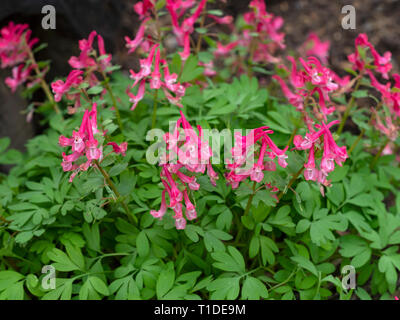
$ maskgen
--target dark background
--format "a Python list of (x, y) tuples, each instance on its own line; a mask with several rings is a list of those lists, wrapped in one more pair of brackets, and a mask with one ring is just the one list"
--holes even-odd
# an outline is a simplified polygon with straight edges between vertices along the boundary
[[(48, 48), (38, 54), (38, 60), (52, 60), (51, 69), (46, 79), (49, 83), (57, 76), (65, 76), (71, 71), (67, 62), (70, 56), (78, 54), (78, 40), (85, 38), (94, 29), (104, 37), (107, 51), (113, 54), (114, 63), (120, 64), (124, 68), (132, 68), (138, 60), (126, 54), (124, 35), (132, 37), (140, 24), (131, 6), (137, 1), (127, 0), (1, 0), (0, 5), (0, 28), (12, 20), (18, 23), (29, 23), (35, 37), (48, 44)], [(285, 21), (283, 30), (286, 34), (286, 42), (288, 49), (295, 49), (304, 41), (310, 32), (316, 32), (322, 39), (331, 41), (330, 62), (333, 68), (337, 71), (345, 67), (346, 56), (354, 51), (354, 40), (358, 33), (366, 33), (381, 54), (388, 49), (392, 52), (394, 69), (398, 70), (400, 34), (400, 0), (350, 0), (346, 1), (316, 0), (292, 0), (280, 1), (267, 1), (267, 11), (283, 17)], [(41, 130), (36, 117), (32, 123), (26, 123), (24, 115), (19, 112), (26, 108), (27, 103), (17, 94), (12, 94), (4, 84), (4, 78), (10, 74), (10, 69), (0, 70), (0, 137), (9, 136), (12, 140), (12, 147), (23, 150), (25, 141)], [(41, 8), (48, 4), (55, 6), (57, 14), (56, 30), (42, 30), (41, 25)], [(234, 16), (246, 12), (249, 0), (227, 0), (226, 4), (219, 0), (215, 6)], [(356, 8), (356, 30), (343, 30), (341, 26), (341, 8), (349, 3)]]

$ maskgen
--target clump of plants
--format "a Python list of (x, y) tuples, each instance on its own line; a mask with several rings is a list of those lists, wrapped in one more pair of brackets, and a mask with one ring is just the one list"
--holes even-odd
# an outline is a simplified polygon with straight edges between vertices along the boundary
[[(10, 23), (1, 29), (0, 46), (1, 68), (11, 68), (11, 74), (5, 81), (13, 93), (20, 87), (28, 100), (36, 90), (43, 90), (48, 101), (27, 106), (27, 121), (36, 111), (46, 125), (45, 132), (28, 141), (26, 154), (9, 148), (10, 138), (0, 138), (0, 164), (14, 164), (8, 175), (0, 174), (0, 299), (346, 299), (392, 299), (396, 294), (400, 261), (399, 127), (400, 123), (400, 76), (392, 71), (391, 52), (379, 53), (364, 33), (355, 38), (354, 53), (348, 56), (348, 69), (335, 72), (328, 65), (330, 44), (312, 33), (301, 47), (288, 53), (281, 28), (284, 20), (267, 11), (264, 1), (252, 0), (247, 11), (236, 19), (215, 8), (214, 1), (143, 0), (132, 7), (142, 23), (135, 34), (125, 36), (127, 51), (140, 58), (138, 70), (120, 70), (106, 49), (103, 38), (95, 30), (79, 42), (76, 55), (69, 59), (70, 73), (47, 83), (48, 62), (35, 61), (35, 53), (44, 48), (25, 25)], [(356, 273), (356, 287), (344, 286), (342, 271), (346, 265)], [(49, 272), (56, 276), (55, 286), (49, 285)]]

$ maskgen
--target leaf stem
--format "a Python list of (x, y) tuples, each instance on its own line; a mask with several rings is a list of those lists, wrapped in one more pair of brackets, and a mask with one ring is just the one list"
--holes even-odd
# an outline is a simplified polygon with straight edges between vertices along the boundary
[(284, 190), (282, 190), (278, 196), (278, 200), (280, 200), (286, 191), (285, 190), (289, 189), (292, 185), (297, 179), (300, 176), (304, 169), (304, 166), (302, 166), (299, 170), (292, 178), (289, 182), (287, 188), (286, 186)]
[(151, 128), (154, 129), (156, 124), (157, 112), (158, 100), (157, 102), (158, 94), (158, 90), (156, 89), (154, 93), (153, 109), (152, 118), (152, 123)]
[(372, 170), (375, 166), (377, 162), (381, 156), (382, 152), (389, 142), (389, 138), (387, 137), (386, 137), (384, 142), (380, 148), (378, 152), (375, 156), (373, 160), (370, 164), (370, 169)]
[[(258, 182), (254, 181), (252, 189), (252, 193), (249, 197), (245, 210), (243, 216), (249, 215), (248, 214), (251, 207), (252, 202), (256, 192), (255, 191), (257, 183)], [(243, 232), (243, 223), (240, 223), (238, 233), (235, 240), (235, 245), (239, 242)]]
[(272, 291), (284, 285), (290, 281), (293, 276), (297, 273), (298, 269), (298, 267), (296, 267), (292, 272), (287, 279), (280, 283), (270, 288), (269, 290)]
[[(338, 129), (336, 133), (339, 135), (342, 133), (345, 123), (349, 115), (351, 110), (354, 106), (356, 97), (353, 94), (348, 105), (347, 106), (344, 114)], [(362, 77), (363, 76), (359, 75), (359, 78), (356, 83), (353, 93), (358, 90), (361, 84)]]
[(109, 79), (106, 75), (102, 69), (101, 72), (101, 73), (104, 79), (104, 84), (111, 98), (116, 115), (117, 120), (121, 133), (123, 130), (123, 125), (121, 119), (119, 110), (117, 104), (117, 102), (111, 87), (109, 84)]
[[(27, 43), (26, 45), (27, 51), (29, 58), (30, 59), (34, 70), (36, 74), (40, 80), (40, 84), (48, 100), (49, 100), (57, 114), (61, 114), (60, 110), (57, 103), (56, 103), (49, 87), (45, 80), (43, 78), (43, 74), (41, 73), (33, 53), (31, 49)], [(62, 115), (61, 116), (63, 119)]]
[(116, 196), (118, 200), (121, 204), (130, 222), (137, 225), (138, 221), (136, 217), (137, 216), (132, 215), (129, 209), (129, 208), (125, 202), (122, 198), (116, 187), (108, 174), (100, 165), (97, 159), (94, 162), (101, 173)]

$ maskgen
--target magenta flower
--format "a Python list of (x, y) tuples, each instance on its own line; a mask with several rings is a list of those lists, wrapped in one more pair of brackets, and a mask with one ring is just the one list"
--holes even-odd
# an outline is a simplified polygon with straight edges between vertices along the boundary
[(65, 82), (61, 80), (57, 80), (52, 83), (51, 86), (52, 90), (54, 94), (55, 101), (58, 102), (61, 100), (63, 95), (65, 94), (73, 87), (75, 88), (81, 84), (83, 80), (82, 77), (83, 71), (79, 70), (72, 70), (68, 76)]
[(11, 21), (7, 26), (3, 27), (0, 31), (0, 52), (1, 68), (11, 67), (16, 65), (28, 59), (28, 53), (27, 49), (30, 48), (40, 40), (36, 39), (38, 38), (30, 39), (31, 34), (31, 30), (29, 30), (27, 24), (15, 24)]
[[(249, 177), (252, 181), (261, 182), (264, 177), (263, 171), (273, 171), (276, 169), (276, 165), (271, 165), (272, 160), (276, 158), (278, 159), (278, 164), (283, 167), (288, 166), (285, 160), (287, 157), (286, 153), (287, 147), (282, 150), (278, 148), (269, 136), (274, 132), (267, 127), (262, 127), (251, 130), (249, 134), (243, 137), (239, 132), (235, 132), (235, 142), (231, 151), (233, 159), (232, 163), (228, 160), (225, 161), (229, 164), (225, 165), (229, 171), (225, 175), (227, 182), (234, 189), (238, 187), (240, 182)], [(253, 159), (258, 155), (258, 160), (254, 163)], [(256, 149), (260, 147), (258, 151)]]
[[(337, 120), (326, 124), (322, 121), (322, 125), (315, 125), (318, 131), (313, 130), (312, 132), (306, 134), (304, 139), (300, 136), (295, 136), (294, 141), (295, 149), (300, 150), (305, 150), (309, 149), (308, 159), (304, 166), (305, 167), (304, 176), (306, 180), (311, 180), (316, 181), (328, 187), (331, 183), (326, 178), (330, 172), (334, 171), (335, 165), (335, 161), (340, 167), (348, 157), (345, 145), (344, 147), (339, 147), (336, 143), (330, 131), (330, 127), (340, 122)], [(316, 169), (315, 156), (315, 148), (319, 149), (323, 149), (323, 153), (320, 164), (320, 170)], [(323, 137), (323, 144), (321, 141), (320, 137)]]
[(301, 53), (302, 51), (306, 57), (311, 56), (316, 56), (323, 64), (327, 64), (329, 55), (330, 41), (328, 41), (322, 42), (316, 33), (310, 33), (307, 39), (303, 44), (300, 49)]
[[(59, 136), (59, 145), (62, 147), (71, 147), (72, 153), (68, 155), (64, 152), (62, 153), (63, 159), (61, 164), (65, 172), (72, 172), (69, 181), (72, 182), (75, 176), (80, 172), (86, 171), (91, 167), (94, 160), (101, 160), (103, 156), (103, 147), (95, 137), (94, 135), (100, 133), (97, 126), (97, 105), (94, 103), (91, 110), (85, 110), (80, 127), (78, 131), (73, 131), (71, 139), (64, 136)], [(114, 148), (114, 144), (117, 148), (117, 153), (124, 154), (126, 150), (126, 145), (122, 144), (119, 146), (114, 143), (110, 143)]]
[(138, 46), (142, 43), (144, 39), (144, 35), (146, 28), (146, 24), (149, 19), (150, 18), (146, 18), (141, 24), (137, 33), (136, 34), (135, 38), (132, 40), (127, 36), (125, 37), (126, 45), (126, 46), (129, 50), (128, 52), (129, 54), (134, 52)]
[(186, 225), (186, 220), (194, 220), (197, 216), (195, 206), (190, 200), (190, 193), (198, 190), (201, 186), (197, 183), (195, 173), (204, 173), (206, 169), (212, 183), (216, 185), (215, 181), (218, 179), (218, 175), (213, 169), (210, 162), (211, 154), (211, 150), (207, 142), (203, 141), (202, 133), (202, 129), (199, 125), (197, 134), (185, 117), (182, 111), (180, 111), (181, 116), (177, 121), (173, 132), (166, 133), (163, 137), (167, 147), (165, 154), (160, 155), (161, 175), (161, 180), (164, 187), (163, 196), (168, 194), (169, 201), (168, 206), (163, 198), (161, 207), (159, 211), (152, 210), (150, 213), (155, 217), (162, 217), (165, 213), (167, 207), (171, 208), (174, 212), (175, 225), (177, 229), (184, 229)]
[(17, 67), (12, 68), (12, 77), (7, 77), (5, 80), (6, 85), (10, 88), (12, 92), (15, 92), (18, 86), (19, 86), (27, 81), (33, 68), (33, 66), (31, 65), (25, 69), (23, 64), (22, 64)]
[(158, 89), (161, 87), (162, 83), (161, 79), (160, 66), (160, 50), (157, 50), (156, 56), (155, 58), (154, 69), (151, 75), (150, 84), (150, 88), (153, 89)]
[(217, 42), (217, 48), (214, 52), (214, 55), (217, 57), (221, 57), (229, 55), (230, 52), (238, 45), (238, 41), (234, 41), (224, 46), (219, 42)]
[(139, 16), (141, 20), (144, 19), (150, 15), (150, 10), (154, 9), (155, 1), (153, 0), (144, 0), (138, 2), (133, 6), (134, 10)]
[[(111, 64), (112, 55), (106, 53), (104, 45), (104, 41), (101, 35), (97, 34), (97, 31), (92, 31), (89, 35), (88, 39), (83, 39), (79, 41), (79, 47), (81, 51), (79, 57), (73, 56), (68, 61), (72, 68), (77, 69), (90, 69), (91, 72), (97, 70), (105, 71)], [(98, 51), (97, 55), (93, 45), (94, 41), (97, 36)], [(101, 58), (98, 63), (95, 59), (96, 56)]]
[(233, 21), (233, 17), (232, 16), (228, 16), (220, 17), (210, 14), (207, 15), (207, 16), (215, 21), (216, 23), (221, 24), (231, 25)]
[(114, 142), (110, 142), (106, 144), (109, 145), (111, 145), (113, 149), (113, 153), (114, 152), (117, 154), (121, 154), (122, 156), (126, 156), (127, 146), (128, 146), (127, 142), (124, 142), (119, 145)]
[(182, 61), (186, 61), (190, 55), (190, 37), (189, 33), (185, 33), (184, 36), (184, 48), (183, 52), (179, 52), (179, 54), (181, 57)]
[(139, 86), (138, 91), (136, 95), (133, 94), (129, 91), (127, 91), (128, 96), (130, 97), (129, 101), (133, 103), (131, 110), (134, 110), (136, 107), (139, 101), (140, 101), (143, 99), (145, 91), (145, 81), (144, 79), (140, 82)]

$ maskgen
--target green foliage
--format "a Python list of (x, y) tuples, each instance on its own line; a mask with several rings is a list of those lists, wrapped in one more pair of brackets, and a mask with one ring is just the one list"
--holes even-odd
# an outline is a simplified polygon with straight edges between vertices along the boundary
[[(115, 72), (111, 77), (92, 87), (85, 83), (75, 90), (87, 89), (87, 96), (99, 105), (98, 124), (109, 136), (95, 136), (101, 143), (112, 135), (113, 141), (129, 143), (126, 156), (116, 155), (105, 142), (101, 164), (109, 180), (95, 167), (79, 173), (71, 184), (60, 166), (63, 150), (58, 144), (59, 135), (71, 136), (71, 131), (79, 129), (83, 109), (92, 105), (83, 98), (81, 109), (64, 119), (59, 115), (43, 112), (45, 131), (29, 141), (25, 154), (9, 148), (10, 138), (0, 138), (0, 165), (14, 165), (8, 175), (0, 174), (0, 299), (86, 300), (117, 299), (256, 299), (286, 300), (337, 299), (388, 299), (396, 293), (400, 269), (400, 196), (399, 192), (400, 169), (393, 166), (395, 155), (383, 155), (378, 161), (379, 166), (372, 167), (373, 156), (363, 146), (376, 149), (380, 141), (361, 111), (354, 111), (353, 122), (365, 131), (365, 136), (342, 166), (338, 166), (327, 176), (332, 185), (328, 189), (297, 174), (306, 161), (303, 153), (289, 149), (288, 167), (266, 172), (262, 181), (251, 186), (245, 179), (236, 190), (227, 186), (223, 176), (223, 165), (214, 165), (219, 178), (214, 187), (206, 176), (197, 176), (200, 187), (191, 197), (196, 208), (198, 218), (189, 222), (184, 230), (176, 230), (171, 208), (162, 219), (154, 219), (149, 210), (160, 208), (162, 188), (159, 166), (147, 163), (146, 152), (150, 144), (147, 134), (152, 124), (153, 107), (157, 106), (157, 128), (168, 130), (169, 121), (176, 120), (180, 110), (170, 104), (162, 90), (148, 92), (133, 113), (129, 110), (130, 104), (125, 90), (133, 81), (123, 72)], [(212, 81), (203, 75), (204, 69), (198, 62), (209, 62), (214, 57), (211, 51), (190, 55), (184, 63), (178, 53), (171, 55), (170, 71), (176, 73), (180, 81), (190, 83), (182, 100), (184, 112), (190, 122), (208, 129), (255, 128), (268, 125), (274, 132), (274, 141), (282, 150), (297, 133), (304, 136), (305, 128), (294, 107), (280, 102), (271, 86), (267, 89), (257, 77), (243, 74), (237, 77), (225, 69)], [(346, 265), (355, 266), (357, 274), (357, 289), (343, 290), (341, 270)], [(44, 265), (51, 265), (56, 273), (56, 288), (51, 290), (42, 285), (47, 274), (41, 272)], [(347, 132), (336, 138), (349, 148), (357, 138)], [(110, 108), (116, 96), (124, 128), (117, 126), (116, 113)], [(368, 90), (360, 89), (349, 94), (350, 99), (371, 97)], [(204, 27), (195, 29), (212, 48), (216, 42), (206, 35)], [(265, 75), (272, 72), (254, 65), (252, 71)], [(102, 93), (109, 84), (115, 96)], [(52, 110), (48, 102), (38, 109)], [(156, 7), (164, 7), (165, 1), (159, 0)], [(212, 14), (220, 16), (222, 11), (210, 10)], [(281, 192), (276, 193), (269, 185), (276, 186)], [(346, 104), (345, 96), (336, 99)]]

